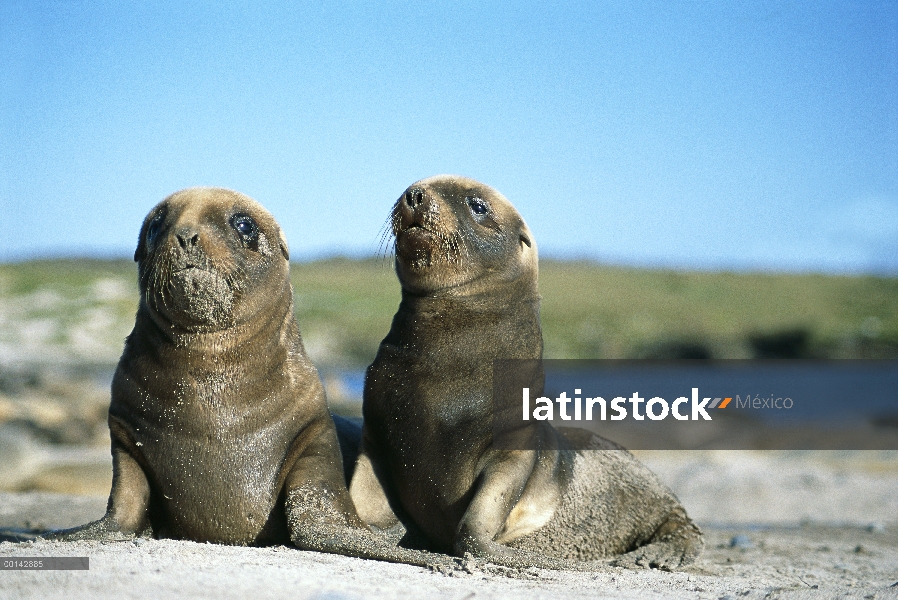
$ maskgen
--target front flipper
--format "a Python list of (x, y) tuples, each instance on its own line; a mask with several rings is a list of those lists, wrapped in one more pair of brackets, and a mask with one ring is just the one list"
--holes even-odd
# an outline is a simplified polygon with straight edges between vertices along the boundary
[(325, 489), (319, 484), (309, 482), (291, 489), (287, 494), (286, 501), (287, 520), (293, 543), (301, 549), (332, 553), (361, 558), (408, 564), (442, 570), (454, 570), (459, 561), (445, 555), (398, 547), (389, 537), (375, 533), (368, 529), (351, 508), (345, 506), (338, 491)]
[(149, 520), (150, 486), (144, 471), (134, 458), (119, 441), (114, 440), (112, 444), (113, 472), (113, 481), (106, 513), (101, 519), (78, 527), (50, 532), (41, 536), (43, 539), (62, 541), (91, 540), (123, 540), (139, 536), (147, 536), (152, 534)]
[[(394, 533), (389, 536), (372, 532), (360, 517), (341, 476), (343, 471), (339, 463), (339, 455), (335, 451), (336, 442), (325, 428), (303, 451), (292, 467), (285, 481), (285, 511), (292, 541), (298, 548), (390, 562), (409, 564), (451, 571), (457, 567), (458, 561), (448, 556), (399, 547), (393, 538), (404, 533), (396, 517), (378, 520), (377, 526)], [(353, 478), (354, 484), (360, 472), (358, 465)]]
[(376, 532), (386, 537), (393, 543), (405, 548), (425, 550), (433, 550), (432, 544), (421, 530), (407, 515), (396, 498), (384, 468), (377, 455), (368, 444), (363, 443), (360, 449), (349, 489), (352, 500), (361, 519)]

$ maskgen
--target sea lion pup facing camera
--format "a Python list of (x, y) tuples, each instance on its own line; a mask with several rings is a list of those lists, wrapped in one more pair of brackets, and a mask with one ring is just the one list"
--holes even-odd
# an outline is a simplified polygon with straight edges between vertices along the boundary
[(423, 553), (396, 548), (377, 538), (357, 516), (346, 486), (336, 432), (317, 371), (307, 358), (295, 319), (287, 245), (277, 222), (259, 203), (237, 192), (218, 188), (190, 188), (168, 197), (151, 210), (143, 223), (135, 258), (139, 265), (140, 302), (135, 321), (113, 379), (109, 421), (112, 442), (113, 480), (106, 515), (96, 522), (48, 535), (53, 539), (119, 538), (134, 534), (241, 545), (293, 543), (300, 548), (424, 565), (437, 562)]
[[(537, 248), (530, 230), (508, 200), (487, 185), (458, 176), (437, 176), (414, 183), (396, 202), (391, 221), (395, 242), (395, 265), (403, 295), (390, 329), (365, 377), (363, 440), (350, 491), (360, 516), (374, 527), (425, 537), (424, 546), (462, 556), (466, 553), (508, 566), (585, 567), (584, 563), (618, 555), (614, 565), (673, 569), (692, 562), (702, 548), (701, 534), (672, 493), (627, 451), (582, 429), (554, 429), (544, 421), (522, 422), (517, 435), (528, 437), (526, 447), (498, 448), (493, 437), (493, 365), (495, 359), (540, 359), (542, 352), (537, 275)], [(533, 378), (534, 390), (542, 391), (541, 370)], [(520, 390), (514, 411), (520, 416)]]

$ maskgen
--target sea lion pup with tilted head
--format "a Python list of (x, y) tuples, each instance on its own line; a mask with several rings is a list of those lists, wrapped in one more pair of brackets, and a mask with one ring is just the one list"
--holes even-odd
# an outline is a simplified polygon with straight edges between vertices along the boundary
[[(395, 242), (395, 265), (403, 295), (390, 329), (365, 377), (363, 440), (350, 491), (361, 518), (379, 529), (422, 534), (430, 548), (462, 556), (466, 553), (508, 566), (584, 567), (585, 563), (619, 555), (613, 565), (673, 569), (692, 562), (702, 548), (701, 534), (672, 493), (625, 449), (581, 429), (554, 429), (543, 421), (528, 421), (517, 433), (528, 437), (527, 449), (500, 449), (493, 441), (493, 364), (495, 359), (540, 359), (542, 352), (537, 275), (537, 248), (532, 234), (511, 203), (494, 189), (472, 180), (455, 176), (437, 176), (414, 183), (396, 202), (391, 221)], [(541, 394), (541, 370), (532, 381)]]
[(106, 515), (93, 523), (48, 535), (53, 539), (119, 538), (136, 534), (239, 545), (294, 543), (300, 548), (424, 565), (438, 562), (423, 553), (396, 548), (378, 539), (357, 516), (346, 486), (336, 432), (317, 371), (306, 356), (295, 318), (286, 241), (276, 221), (259, 203), (239, 193), (221, 188), (192, 188), (174, 194), (154, 207), (144, 221), (135, 255), (139, 268), (140, 301), (135, 323), (114, 376), (109, 417), (113, 462), (113, 480)]

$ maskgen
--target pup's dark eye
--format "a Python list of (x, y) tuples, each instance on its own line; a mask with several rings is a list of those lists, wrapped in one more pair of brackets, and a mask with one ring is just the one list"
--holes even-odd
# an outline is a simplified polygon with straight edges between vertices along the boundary
[(258, 237), (258, 227), (255, 221), (248, 215), (241, 213), (237, 213), (231, 217), (230, 224), (240, 236), (245, 243), (254, 243)]
[(146, 235), (146, 239), (151, 242), (154, 241), (160, 229), (164, 219), (165, 214), (157, 214), (151, 221), (148, 226)]
[(476, 215), (485, 215), (488, 211), (488, 207), (484, 201), (479, 198), (475, 197), (467, 197), (467, 202), (472, 212)]

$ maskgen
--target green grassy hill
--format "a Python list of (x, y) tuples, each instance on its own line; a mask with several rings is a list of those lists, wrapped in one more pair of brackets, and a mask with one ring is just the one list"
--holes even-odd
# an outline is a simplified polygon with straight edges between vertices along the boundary
[[(751, 273), (689, 272), (611, 267), (594, 263), (542, 260), (540, 277), (546, 358), (708, 357), (898, 357), (898, 278)], [(59, 260), (0, 264), (0, 363), (39, 360), (114, 363), (131, 328), (137, 303), (136, 265), (129, 261)], [(293, 264), (291, 274), (296, 296), (296, 313), (310, 356), (321, 367), (328, 369), (359, 369), (371, 361), (399, 302), (399, 287), (389, 261), (336, 259)]]

